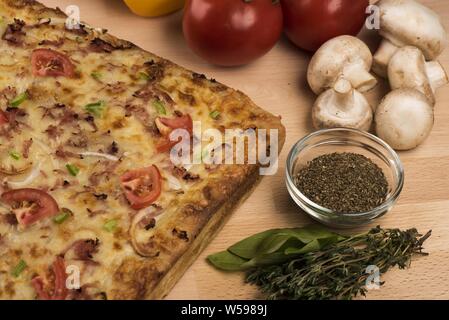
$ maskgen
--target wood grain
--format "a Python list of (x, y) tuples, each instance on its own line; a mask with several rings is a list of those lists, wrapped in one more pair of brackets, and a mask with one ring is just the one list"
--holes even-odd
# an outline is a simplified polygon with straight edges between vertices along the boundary
[[(205, 260), (207, 255), (224, 249), (242, 238), (269, 228), (299, 226), (313, 222), (296, 207), (288, 196), (284, 182), (285, 159), (290, 147), (299, 139), (311, 131), (310, 110), (315, 97), (307, 87), (305, 76), (309, 55), (297, 49), (284, 39), (267, 55), (249, 66), (225, 69), (209, 65), (191, 53), (184, 42), (181, 25), (181, 12), (164, 18), (146, 19), (138, 17), (129, 12), (121, 0), (41, 0), (48, 6), (58, 6), (63, 9), (68, 5), (76, 4), (81, 8), (81, 19), (92, 25), (109, 29), (112, 34), (131, 41), (145, 49), (193, 70), (203, 73), (248, 94), (258, 105), (275, 114), (280, 114), (287, 129), (287, 140), (280, 159), (280, 165), (277, 175), (265, 178), (255, 192), (236, 212), (222, 231), (200, 256), (167, 298), (172, 299), (249, 299), (260, 298), (255, 288), (244, 284), (242, 275), (219, 272), (208, 265)], [(425, 144), (413, 151), (400, 153), (406, 172), (406, 184), (399, 202), (392, 212), (376, 222), (384, 227), (416, 227), (424, 232), (431, 228), (434, 232), (425, 247), (431, 256), (415, 259), (410, 270), (392, 270), (381, 278), (387, 282), (381, 289), (369, 292), (368, 299), (449, 299), (449, 104), (449, 86), (439, 90), (437, 97), (435, 128)], [(420, 0), (425, 4), (437, 11), (449, 31), (449, 0)], [(386, 83), (382, 83), (368, 95), (371, 103), (376, 106), (388, 87)], [(374, 48), (379, 39), (375, 33), (365, 30), (360, 36)], [(449, 48), (439, 59), (445, 68), (449, 71)]]

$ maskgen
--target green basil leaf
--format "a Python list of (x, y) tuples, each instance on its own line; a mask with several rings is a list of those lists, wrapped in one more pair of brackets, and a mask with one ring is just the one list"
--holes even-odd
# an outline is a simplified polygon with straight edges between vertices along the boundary
[(285, 244), (291, 240), (292, 240), (297, 244), (295, 245), (301, 247), (305, 244), (300, 241), (299, 241), (293, 236), (287, 232), (281, 232), (272, 235), (268, 237), (259, 245), (256, 256), (273, 253), (280, 250)]
[(295, 229), (286, 229), (282, 231), (291, 234), (291, 235), (299, 240), (304, 243), (308, 243), (317, 239), (320, 239), (332, 237), (336, 235), (336, 233), (331, 232), (319, 226), (315, 226), (314, 225), (310, 226), (307, 226), (303, 228)]
[(228, 249), (233, 254), (245, 259), (251, 259), (255, 257), (259, 253), (258, 249), (260, 245), (265, 239), (279, 231), (279, 229), (274, 229), (272, 230), (268, 230), (264, 232), (259, 233), (249, 237), (235, 244)]
[[(288, 229), (278, 230), (278, 232), (266, 238), (259, 246), (257, 255), (252, 259), (243, 265), (242, 268), (245, 269), (282, 263), (292, 259), (292, 255), (298, 255), (319, 250), (329, 243), (333, 243), (338, 240), (338, 236), (332, 233), (325, 231), (316, 229), (315, 227), (308, 227), (300, 229)], [(323, 238), (319, 239), (313, 238), (314, 236)], [(290, 252), (293, 247), (295, 249)]]
[(320, 250), (334, 243), (347, 239), (337, 234), (317, 226), (309, 226), (301, 228), (274, 229), (259, 233), (249, 237), (233, 245), (226, 251), (215, 254), (208, 257), (209, 261), (218, 268), (231, 271), (239, 271), (257, 267), (278, 264), (286, 262), (302, 254)]
[(321, 250), (327, 247), (328, 246), (341, 241), (345, 239), (345, 238), (338, 235), (333, 235), (335, 236), (328, 237), (328, 238), (316, 239), (308, 243), (308, 244), (301, 248), (295, 248), (293, 247), (285, 249), (284, 253), (287, 255), (296, 255), (303, 254), (316, 251)]
[(284, 252), (276, 252), (274, 253), (261, 255), (252, 259), (241, 265), (240, 270), (245, 270), (257, 267), (264, 266), (280, 264), (288, 261), (292, 259), (294, 257), (286, 255)]
[(207, 258), (209, 262), (217, 268), (222, 270), (229, 271), (238, 271), (243, 270), (242, 265), (247, 262), (247, 260), (235, 255), (228, 251), (224, 251), (208, 256)]
[(243, 240), (230, 247), (228, 250), (232, 253), (246, 259), (250, 259), (263, 254), (275, 252), (281, 248), (284, 244), (292, 238), (300, 242), (297, 245), (301, 247), (306, 244), (316, 239), (332, 237), (336, 234), (323, 228), (316, 226), (308, 226), (303, 228), (297, 228), (275, 229), (270, 230), (254, 235)]

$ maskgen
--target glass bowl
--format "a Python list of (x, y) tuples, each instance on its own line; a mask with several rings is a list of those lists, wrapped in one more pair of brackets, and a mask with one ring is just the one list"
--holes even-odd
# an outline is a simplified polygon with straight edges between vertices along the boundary
[[(286, 167), (286, 180), (287, 188), (292, 198), (299, 207), (314, 219), (322, 223), (331, 227), (344, 228), (348, 228), (367, 224), (380, 217), (390, 211), (398, 199), (403, 187), (404, 181), (404, 170), (400, 159), (396, 152), (386, 143), (374, 135), (359, 130), (342, 128), (336, 128), (317, 131), (303, 138), (295, 144), (288, 155)], [(389, 185), (388, 194), (385, 201), (379, 206), (370, 211), (359, 213), (338, 213), (323, 207), (315, 203), (309, 199), (295, 186), (293, 178), (300, 169), (308, 164), (310, 161), (319, 156), (336, 152), (349, 152), (363, 155), (370, 159), (382, 169), (385, 175)]]

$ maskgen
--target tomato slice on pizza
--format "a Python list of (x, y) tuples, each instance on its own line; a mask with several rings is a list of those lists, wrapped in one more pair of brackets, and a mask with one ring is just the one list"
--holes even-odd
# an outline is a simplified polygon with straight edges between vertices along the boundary
[(180, 139), (176, 141), (171, 141), (169, 137), (172, 132), (177, 129), (182, 129), (187, 130), (190, 135), (192, 135), (193, 129), (193, 123), (192, 118), (188, 115), (183, 115), (183, 116), (171, 118), (158, 117), (156, 120), (156, 125), (159, 131), (162, 135), (163, 139), (157, 146), (157, 151), (163, 153), (170, 151), (174, 146), (180, 142)]
[(154, 165), (148, 167), (129, 171), (122, 175), (121, 179), (121, 183), (124, 193), (132, 208), (138, 210), (148, 207), (157, 200), (161, 193), (162, 185), (162, 178), (158, 168)]
[(45, 77), (55, 77), (62, 76), (72, 78), (75, 76), (75, 67), (69, 58), (69, 57), (64, 54), (51, 49), (37, 49), (33, 51), (31, 58), (32, 71), (34, 76)]
[(48, 285), (52, 288), (51, 293), (49, 293), (46, 287), (46, 281), (42, 277), (38, 276), (33, 278), (31, 282), (40, 300), (65, 300), (68, 295), (68, 290), (66, 286), (66, 282), (67, 278), (65, 262), (61, 256), (57, 256), (55, 261), (52, 266), (52, 270), (54, 278), (52, 282)]
[(58, 204), (52, 196), (45, 192), (37, 189), (26, 188), (24, 189), (18, 189), (5, 192), (1, 196), (1, 200), (12, 207), (12, 212), (14, 213), (19, 224), (25, 227), (47, 217), (55, 215), (59, 212)]

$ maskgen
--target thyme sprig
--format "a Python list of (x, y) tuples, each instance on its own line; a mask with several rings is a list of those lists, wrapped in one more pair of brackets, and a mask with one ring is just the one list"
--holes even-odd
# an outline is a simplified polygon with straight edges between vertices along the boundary
[(382, 275), (392, 267), (397, 266), (401, 269), (408, 267), (413, 254), (428, 255), (422, 251), (424, 241), (431, 236), (431, 230), (422, 237), (415, 228), (404, 231), (397, 229), (384, 229), (377, 227), (366, 233), (349, 237), (345, 240), (333, 244), (321, 250), (310, 252), (283, 264), (258, 267), (250, 270), (247, 277), (248, 282), (258, 285), (268, 298), (273, 300), (286, 299), (316, 300), (321, 299), (351, 299), (360, 294), (364, 296), (367, 291), (366, 282), (370, 274), (366, 272), (366, 268), (371, 265), (376, 266)]

